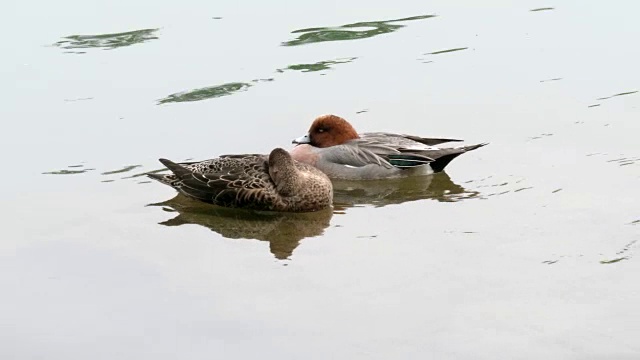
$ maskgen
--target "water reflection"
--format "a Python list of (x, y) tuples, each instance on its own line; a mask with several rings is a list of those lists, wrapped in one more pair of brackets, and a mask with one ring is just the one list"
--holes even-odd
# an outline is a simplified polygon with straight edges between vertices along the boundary
[(336, 27), (327, 27), (309, 28), (292, 31), (293, 34), (301, 34), (296, 39), (282, 43), (283, 46), (295, 46), (307, 44), (331, 41), (338, 41), (364, 39), (383, 34), (393, 32), (405, 26), (401, 24), (391, 24), (393, 23), (416, 20), (421, 20), (437, 16), (435, 15), (423, 15), (398, 19), (382, 21), (363, 22), (348, 24)]
[[(161, 104), (177, 102), (187, 102), (198, 101), (226, 96), (247, 90), (255, 84), (262, 82), (272, 82), (275, 78), (262, 78), (251, 80), (250, 83), (244, 82), (233, 82), (220, 85), (202, 88), (172, 94), (160, 100), (156, 103)], [(357, 60), (356, 56), (351, 58), (347, 58), (323, 61), (310, 64), (296, 64), (280, 69), (276, 69), (276, 72), (281, 73), (285, 71), (290, 70), (305, 72), (312, 72), (332, 69), (332, 65), (347, 63)]]
[(322, 61), (316, 63), (310, 64), (300, 64), (290, 65), (286, 68), (282, 69), (278, 69), (277, 72), (283, 72), (287, 70), (294, 70), (304, 72), (312, 72), (326, 70), (330, 70), (332, 65), (347, 63), (351, 62), (357, 59), (357, 57), (350, 57), (352, 58), (338, 59), (334, 60)]
[(178, 226), (186, 224), (194, 224), (206, 227), (226, 238), (237, 239), (254, 239), (269, 242), (271, 253), (278, 259), (285, 259), (289, 258), (302, 239), (322, 235), (324, 231), (329, 225), (333, 214), (331, 209), (310, 213), (292, 213), (260, 212), (237, 209), (231, 209), (214, 206), (189, 199), (179, 194), (172, 199), (159, 203), (149, 204), (149, 206), (161, 206), (166, 211), (179, 213), (173, 218), (159, 224), (167, 226)]
[(238, 82), (233, 82), (220, 85), (208, 87), (172, 94), (162, 99), (158, 100), (158, 104), (161, 104), (177, 102), (188, 102), (197, 101), (231, 95), (238, 92), (245, 91), (253, 85), (248, 83)]
[(453, 202), (480, 197), (480, 192), (468, 190), (452, 181), (446, 173), (442, 172), (433, 175), (395, 179), (360, 181), (334, 180), (334, 207), (338, 212), (350, 207), (361, 205), (373, 205), (377, 207), (419, 200), (429, 199), (441, 202)]
[[(156, 35), (157, 29), (143, 29), (132, 31), (119, 33), (90, 35), (71, 35), (63, 38), (64, 40), (59, 41), (52, 45), (65, 49), (102, 48), (108, 50), (146, 42), (155, 39), (159, 39)], [(75, 52), (79, 54), (84, 52)]]

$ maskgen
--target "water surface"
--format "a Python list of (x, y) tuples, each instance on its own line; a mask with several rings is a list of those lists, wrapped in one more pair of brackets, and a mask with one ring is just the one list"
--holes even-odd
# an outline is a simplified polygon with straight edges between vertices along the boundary
[[(6, 9), (4, 53), (1, 67), (4, 129), (2, 206), (3, 232), (0, 244), (0, 285), (4, 291), (0, 322), (0, 359), (257, 359), (640, 359), (639, 211), (640, 184), (640, 85), (637, 4), (572, 1), (541, 3), (451, 1), (355, 2), (335, 4), (325, 2), (94, 2), (66, 1), (13, 4)], [(147, 180), (144, 173), (160, 171), (159, 156), (179, 161), (237, 153), (266, 153), (305, 133), (314, 117), (329, 112), (348, 118), (359, 131), (387, 131), (491, 143), (451, 162), (445, 174), (400, 181), (358, 183), (336, 182), (335, 208), (315, 214), (265, 214), (208, 207), (176, 195), (172, 189)]]

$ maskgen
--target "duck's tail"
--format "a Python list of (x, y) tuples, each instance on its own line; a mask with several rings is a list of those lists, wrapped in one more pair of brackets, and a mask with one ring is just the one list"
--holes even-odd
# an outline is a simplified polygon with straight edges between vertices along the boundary
[(477, 149), (486, 145), (489, 143), (481, 143), (479, 144), (471, 145), (454, 148), (444, 148), (430, 152), (426, 154), (435, 160), (429, 164), (434, 172), (439, 172), (443, 171), (446, 166), (454, 159), (460, 155), (467, 152)]
[(179, 184), (180, 180), (180, 175), (184, 175), (189, 173), (189, 170), (185, 168), (178, 164), (166, 159), (159, 159), (159, 161), (169, 169), (173, 174), (147, 174), (148, 177), (159, 182), (172, 187), (177, 188)]
[(179, 178), (189, 175), (192, 173), (191, 171), (179, 164), (175, 163), (170, 160), (162, 158), (158, 160), (164, 165)]
[(193, 171), (185, 167), (181, 164), (178, 164), (166, 159), (159, 159), (159, 161), (169, 169), (173, 174), (174, 181), (170, 185), (185, 195), (192, 198), (207, 202), (212, 202), (212, 196), (215, 195), (215, 190), (208, 186), (209, 179), (204, 175)]

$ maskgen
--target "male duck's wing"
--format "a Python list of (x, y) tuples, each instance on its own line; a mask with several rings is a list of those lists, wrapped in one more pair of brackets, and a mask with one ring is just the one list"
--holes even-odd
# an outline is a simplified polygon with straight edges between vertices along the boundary
[(369, 165), (376, 165), (390, 169), (394, 167), (384, 158), (378, 155), (367, 146), (361, 146), (359, 141), (352, 140), (344, 144), (320, 149), (322, 160), (330, 163), (343, 165), (353, 167), (361, 167)]
[(401, 136), (407, 139), (421, 143), (425, 145), (432, 146), (438, 145), (443, 143), (452, 142), (460, 142), (464, 141), (460, 139), (456, 139), (434, 138), (427, 138), (410, 135), (403, 135), (405, 134), (401, 135)]
[(383, 143), (393, 147), (400, 151), (405, 150), (422, 150), (430, 148), (436, 145), (448, 142), (461, 142), (462, 140), (455, 139), (433, 138), (425, 138), (416, 136), (381, 132), (374, 132), (370, 133), (366, 133), (360, 134), (361, 138), (370, 141)]
[(375, 164), (388, 169), (395, 168), (407, 168), (427, 164), (434, 160), (428, 157), (418, 154), (407, 154), (400, 151), (394, 147), (375, 139), (360, 138), (349, 141), (345, 144), (332, 147), (337, 149), (332, 153), (335, 157), (333, 162), (351, 166), (358, 167)]
[(423, 158), (431, 159), (430, 166), (436, 172), (442, 171), (448, 164), (451, 160), (464, 153), (486, 145), (485, 143), (474, 145), (445, 148), (435, 146), (436, 143), (440, 143), (453, 141), (457, 142), (463, 140), (449, 139), (437, 139), (423, 138), (412, 136), (387, 133), (368, 133), (361, 139), (373, 143), (383, 143), (403, 154), (398, 158), (391, 157), (391, 163), (398, 167), (405, 168), (421, 165), (420, 159)]

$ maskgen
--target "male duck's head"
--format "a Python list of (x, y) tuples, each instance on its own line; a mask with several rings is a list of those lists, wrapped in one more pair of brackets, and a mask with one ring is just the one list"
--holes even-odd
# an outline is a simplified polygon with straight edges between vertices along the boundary
[(335, 115), (324, 115), (315, 119), (310, 128), (308, 133), (301, 137), (294, 139), (291, 143), (298, 144), (309, 144), (313, 146), (323, 148), (342, 144), (350, 140), (359, 138), (358, 134), (351, 124), (344, 119)]

